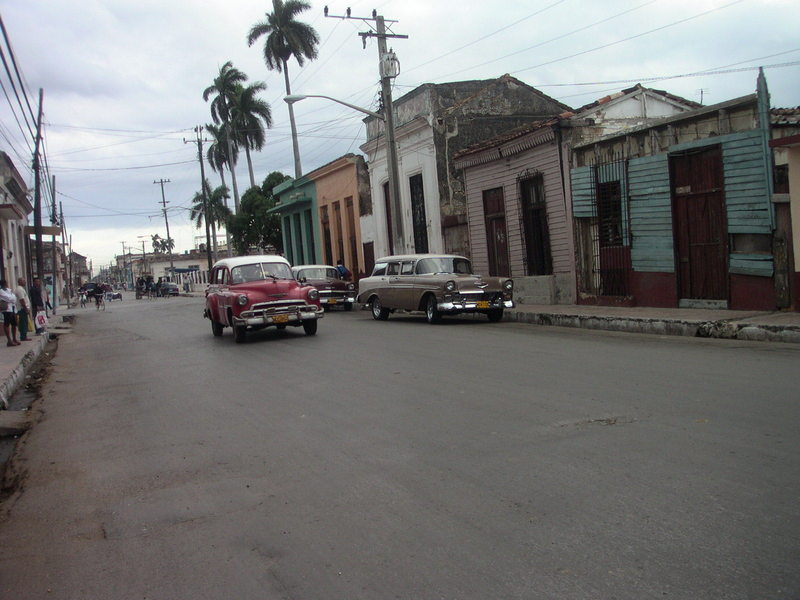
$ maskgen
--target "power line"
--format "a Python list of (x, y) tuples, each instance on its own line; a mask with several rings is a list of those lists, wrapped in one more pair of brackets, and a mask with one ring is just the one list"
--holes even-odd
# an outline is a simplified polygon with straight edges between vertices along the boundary
[(193, 159), (188, 161), (183, 161), (150, 165), (144, 165), (128, 167), (97, 168), (60, 167), (55, 167), (56, 170), (61, 171), (79, 171), (83, 172), (104, 171), (113, 171), (136, 170), (168, 166), (172, 166), (193, 163)]

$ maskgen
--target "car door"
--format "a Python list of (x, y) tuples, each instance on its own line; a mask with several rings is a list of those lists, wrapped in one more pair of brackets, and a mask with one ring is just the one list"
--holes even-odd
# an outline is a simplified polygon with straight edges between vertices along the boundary
[(419, 303), (414, 301), (415, 295), (414, 285), (415, 277), (414, 272), (416, 260), (406, 260), (401, 263), (397, 286), (398, 300), (398, 307), (407, 310), (416, 310)]
[(216, 272), (214, 281), (217, 300), (218, 320), (222, 324), (230, 325), (228, 317), (229, 311), (228, 309), (231, 305), (230, 295), (228, 291), (230, 279), (229, 273), (226, 267), (220, 267)]
[(402, 282), (400, 274), (400, 269), (401, 265), (400, 261), (393, 261), (388, 263), (386, 275), (386, 282), (381, 295), (381, 303), (388, 308), (399, 308), (401, 298)]

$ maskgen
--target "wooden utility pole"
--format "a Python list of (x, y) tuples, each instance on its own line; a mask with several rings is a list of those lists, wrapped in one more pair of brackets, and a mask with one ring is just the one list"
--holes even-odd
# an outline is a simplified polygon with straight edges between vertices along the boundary
[[(196, 140), (194, 141), (197, 145), (198, 151), (198, 158), (200, 163), (201, 181), (201, 191), (203, 202), (204, 218), (207, 242), (206, 247), (208, 270), (209, 278), (212, 269), (211, 240), (209, 218), (209, 201), (207, 193), (205, 176), (204, 171), (204, 166), (202, 146), (203, 142), (201, 126), (196, 126), (194, 130), (196, 134)], [(184, 139), (184, 143), (192, 143), (192, 141)]]
[[(56, 234), (52, 233), (52, 270), (53, 292), (52, 297), (54, 309), (58, 303), (59, 294), (58, 277), (58, 271), (56, 259), (58, 255), (57, 250), (57, 241)], [(56, 178), (53, 174), (52, 179), (51, 195), (52, 193), (51, 204), (51, 211), (50, 220), (52, 226), (57, 226), (58, 220), (56, 210), (56, 183)]]
[(345, 16), (329, 15), (326, 6), (325, 17), (348, 19), (355, 18), (369, 24), (374, 21), (375, 25), (375, 31), (359, 32), (365, 49), (367, 38), (374, 37), (378, 38), (379, 70), (381, 81), (381, 94), (385, 119), (385, 131), (388, 171), (389, 178), (391, 211), (394, 217), (391, 219), (393, 231), (389, 234), (393, 237), (395, 253), (402, 254), (406, 252), (402, 206), (400, 191), (399, 170), (391, 89), (392, 81), (397, 74), (394, 70), (397, 63), (396, 57), (392, 51), (387, 49), (387, 38), (408, 39), (407, 35), (387, 33), (386, 23), (395, 23), (395, 20), (387, 20), (374, 9), (371, 18), (361, 17), (352, 17), (348, 8)]
[(40, 280), (43, 280), (44, 272), (44, 260), (43, 256), (42, 235), (41, 192), (40, 167), (39, 151), (41, 140), (41, 128), (43, 101), (43, 89), (39, 88), (39, 103), (35, 144), (33, 159), (34, 181), (34, 221), (36, 250), (35, 251), (37, 264), (36, 275)]
[(174, 271), (174, 265), (172, 249), (172, 242), (170, 234), (167, 211), (166, 207), (167, 201), (165, 200), (164, 187), (164, 183), (170, 183), (170, 180), (161, 179), (153, 182), (155, 184), (160, 184), (161, 189), (163, 212), (165, 220), (167, 236), (167, 241), (170, 263), (170, 271), (171, 281), (174, 281), (175, 274)]

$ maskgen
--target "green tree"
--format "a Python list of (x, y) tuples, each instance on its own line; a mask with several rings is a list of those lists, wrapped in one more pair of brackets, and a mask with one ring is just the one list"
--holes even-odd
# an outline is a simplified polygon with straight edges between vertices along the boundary
[(210, 107), (212, 118), (215, 124), (220, 125), (224, 133), (224, 137), (228, 151), (228, 167), (231, 173), (236, 211), (238, 212), (239, 208), (238, 190), (235, 173), (236, 157), (233, 151), (235, 140), (231, 133), (234, 129), (232, 121), (231, 106), (238, 88), (247, 80), (247, 75), (233, 66), (231, 61), (227, 61), (220, 69), (212, 84), (203, 91), (203, 98), (206, 102), (213, 96)]
[(252, 187), (242, 196), (241, 211), (231, 220), (230, 230), (234, 247), (239, 254), (246, 254), (251, 247), (265, 249), (271, 246), (282, 252), (281, 222), (280, 216), (276, 214), (268, 214), (269, 210), (275, 206), (275, 200), (272, 191), (275, 186), (291, 178), (279, 172), (272, 172), (265, 179), (261, 187)]
[(159, 234), (155, 234), (151, 236), (153, 250), (155, 254), (167, 253), (171, 252), (174, 248), (174, 240), (171, 238), (161, 238)]
[(265, 128), (272, 128), (272, 117), (269, 103), (258, 97), (259, 92), (266, 90), (266, 85), (262, 82), (255, 82), (246, 86), (241, 85), (237, 86), (230, 105), (231, 120), (233, 124), (238, 144), (244, 147), (248, 166), (251, 188), (256, 186), (250, 150), (261, 150), (265, 143)]
[[(286, 95), (291, 95), (291, 89), (288, 68), (288, 61), (292, 56), (297, 60), (298, 65), (302, 67), (306, 59), (313, 60), (317, 57), (317, 47), (320, 41), (317, 32), (311, 26), (296, 19), (297, 15), (310, 8), (310, 3), (303, 0), (273, 0), (273, 13), (267, 13), (264, 21), (254, 24), (247, 37), (248, 45), (252, 46), (260, 37), (267, 36), (262, 50), (267, 69), (284, 73)], [(295, 178), (300, 178), (302, 173), (296, 127), (292, 103), (288, 104), (295, 165)]]
[[(212, 190), (207, 179), (204, 183), (208, 200), (208, 221), (212, 231), (212, 248), (215, 255), (217, 251), (216, 232), (217, 226), (223, 226), (227, 227), (232, 218), (232, 213), (225, 203), (229, 196), (228, 188), (224, 186), (219, 186)], [(192, 198), (192, 207), (190, 213), (190, 220), (195, 223), (198, 229), (202, 227), (206, 216), (206, 210), (202, 191), (197, 191)]]

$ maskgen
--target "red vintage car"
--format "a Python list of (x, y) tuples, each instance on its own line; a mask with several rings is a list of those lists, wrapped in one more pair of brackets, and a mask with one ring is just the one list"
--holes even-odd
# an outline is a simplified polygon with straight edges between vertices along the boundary
[(270, 255), (259, 255), (222, 259), (213, 266), (206, 295), (205, 317), (210, 319), (213, 336), (221, 336), (225, 327), (232, 327), (235, 341), (239, 344), (245, 340), (247, 330), (256, 330), (273, 326), (282, 329), (288, 326), (302, 326), (307, 335), (314, 335), (317, 330), (317, 322), (324, 314), (319, 299), (319, 292), (312, 286), (302, 284), (294, 278), (288, 261), (282, 257)]

